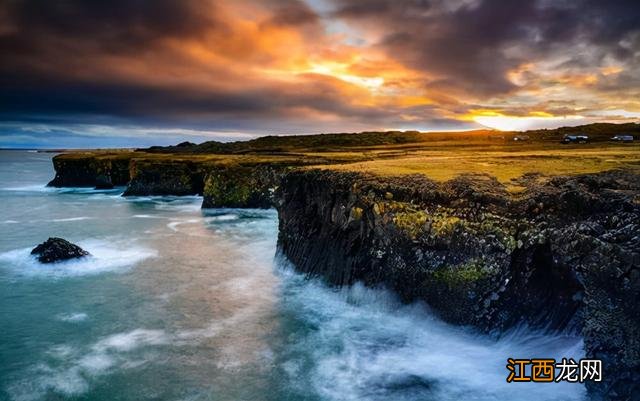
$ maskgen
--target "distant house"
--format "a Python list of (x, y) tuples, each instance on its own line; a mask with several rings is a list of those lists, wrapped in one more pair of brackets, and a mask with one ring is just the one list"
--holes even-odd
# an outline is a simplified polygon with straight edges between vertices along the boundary
[(529, 141), (530, 139), (531, 138), (527, 135), (517, 135), (513, 137), (513, 141), (520, 142), (525, 141)]
[(584, 144), (589, 142), (589, 137), (586, 135), (564, 135), (563, 140), (562, 138), (561, 143), (565, 144), (574, 143)]
[(632, 135), (628, 135), (624, 134), (622, 135), (616, 135), (610, 139), (613, 141), (620, 142), (632, 142), (634, 141), (634, 137)]

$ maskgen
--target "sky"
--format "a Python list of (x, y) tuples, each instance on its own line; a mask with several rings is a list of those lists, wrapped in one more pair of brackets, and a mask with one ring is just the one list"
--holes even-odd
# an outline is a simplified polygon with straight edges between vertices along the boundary
[(136, 146), (210, 140), (241, 140), (261, 135), (376, 130), (466, 130), (486, 127), (510, 131), (595, 123), (640, 121), (640, 2), (628, 0), (202, 0), (59, 0), (4, 0), (0, 2), (0, 147), (95, 147)]

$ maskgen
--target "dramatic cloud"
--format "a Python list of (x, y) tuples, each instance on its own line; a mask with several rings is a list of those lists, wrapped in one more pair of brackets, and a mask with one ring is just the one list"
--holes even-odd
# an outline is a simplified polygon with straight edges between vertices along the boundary
[(640, 102), (640, 5), (634, 1), (468, 0), (262, 0), (146, 0), (97, 2), (74, 0), (63, 1), (10, 0), (0, 3), (0, 145), (38, 143), (37, 135), (77, 136), (79, 127), (110, 127), (109, 136), (120, 128), (122, 140), (157, 134), (172, 137), (198, 131), (202, 137), (224, 135), (338, 131), (373, 129), (460, 129), (489, 125), (501, 128), (558, 125), (592, 121), (638, 119)]

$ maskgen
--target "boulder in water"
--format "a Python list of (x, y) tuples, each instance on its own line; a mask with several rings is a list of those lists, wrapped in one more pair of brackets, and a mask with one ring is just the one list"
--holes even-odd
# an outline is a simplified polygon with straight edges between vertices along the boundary
[(50, 237), (48, 240), (35, 247), (31, 252), (32, 255), (36, 255), (41, 263), (51, 263), (75, 258), (79, 258), (90, 254), (78, 246), (64, 239), (55, 237)]

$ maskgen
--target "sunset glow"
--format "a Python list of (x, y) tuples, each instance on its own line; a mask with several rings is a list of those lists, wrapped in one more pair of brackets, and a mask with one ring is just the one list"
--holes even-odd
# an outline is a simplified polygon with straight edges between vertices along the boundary
[(486, 127), (504, 131), (520, 131), (538, 128), (548, 128), (560, 126), (567, 126), (576, 125), (584, 120), (585, 117), (577, 115), (573, 116), (564, 116), (560, 117), (556, 116), (515, 116), (493, 115), (481, 115), (473, 118), (474, 121)]
[(161, 135), (182, 130), (201, 132), (204, 139), (214, 132), (251, 135), (355, 131), (376, 129), (461, 130), (488, 127), (505, 131), (604, 121), (622, 122), (637, 121), (640, 110), (640, 35), (634, 6), (608, 7), (595, 1), (553, 2), (538, 0), (505, 3), (479, 0), (408, 2), (377, 0), (371, 3), (352, 0), (183, 1), (135, 2), (117, 1), (101, 6), (79, 1), (45, 3), (35, 12), (27, 0), (0, 4), (0, 41), (2, 48), (2, 135), (22, 141), (39, 140), (28, 127), (38, 126), (70, 135), (84, 135), (76, 127), (99, 123), (121, 128), (123, 137), (133, 130)]
[(365, 77), (354, 75), (347, 73), (344, 65), (333, 63), (327, 63), (325, 64), (314, 64), (309, 71), (310, 72), (335, 77), (345, 82), (364, 87), (372, 91), (374, 91), (379, 88), (384, 84), (384, 79), (380, 77)]

